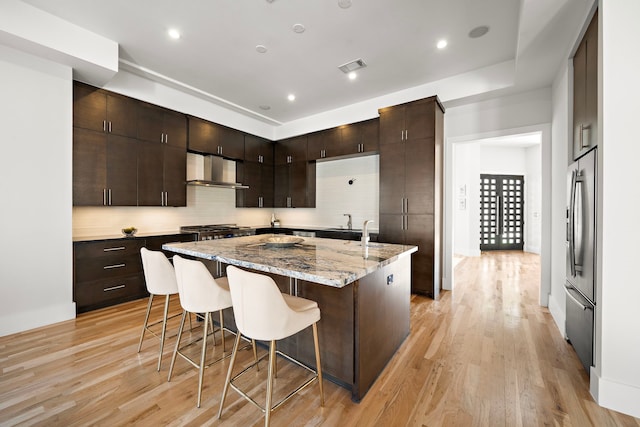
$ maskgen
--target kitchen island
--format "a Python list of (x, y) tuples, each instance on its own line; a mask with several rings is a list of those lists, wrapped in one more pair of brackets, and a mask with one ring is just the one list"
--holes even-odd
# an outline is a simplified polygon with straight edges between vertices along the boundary
[[(418, 247), (390, 244), (370, 243), (367, 260), (363, 258), (363, 247), (356, 241), (316, 238), (307, 238), (292, 247), (271, 247), (265, 243), (275, 235), (258, 235), (226, 239), (166, 244), (162, 249), (216, 263), (216, 272), (227, 264), (271, 275), (282, 291), (316, 301), (321, 311), (321, 319), (318, 325), (323, 372), (327, 378), (350, 390), (354, 401), (361, 400), (409, 333), (411, 274), (411, 253), (416, 252)], [(307, 330), (278, 342), (278, 349), (311, 366), (315, 364), (311, 330)], [(234, 324), (232, 310), (225, 311), (225, 326)]]

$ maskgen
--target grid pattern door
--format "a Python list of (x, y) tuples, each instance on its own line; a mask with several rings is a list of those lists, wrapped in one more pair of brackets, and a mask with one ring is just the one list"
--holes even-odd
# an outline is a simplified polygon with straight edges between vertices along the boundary
[(523, 236), (524, 214), (524, 177), (520, 175), (499, 175), (481, 174), (480, 197), (480, 251), (497, 250), (523, 250), (524, 243)]

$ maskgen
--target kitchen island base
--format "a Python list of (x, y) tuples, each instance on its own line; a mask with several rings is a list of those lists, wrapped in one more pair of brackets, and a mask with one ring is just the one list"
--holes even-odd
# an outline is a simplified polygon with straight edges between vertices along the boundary
[[(325, 378), (351, 391), (353, 401), (360, 402), (410, 332), (411, 256), (405, 256), (386, 266), (341, 288), (334, 287), (264, 272), (258, 272), (272, 277), (282, 292), (291, 293), (317, 302), (321, 312), (321, 319), (318, 326), (323, 372)], [(315, 367), (315, 361), (312, 330), (308, 328), (293, 336), (277, 342), (279, 350), (311, 367)], [(224, 312), (226, 327), (236, 330), (233, 312), (229, 309)]]

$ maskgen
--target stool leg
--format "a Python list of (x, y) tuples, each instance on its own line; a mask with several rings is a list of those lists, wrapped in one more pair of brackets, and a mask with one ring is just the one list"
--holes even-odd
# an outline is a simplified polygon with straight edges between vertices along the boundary
[(162, 357), (165, 340), (166, 332), (166, 327), (168, 315), (170, 295), (167, 294), (165, 300), (164, 314), (162, 328), (160, 344), (160, 348), (158, 360), (158, 364), (157, 371), (159, 372), (161, 368)]
[(201, 396), (203, 380), (205, 364), (206, 352), (207, 331), (209, 323), (211, 320), (211, 315), (208, 311), (205, 315), (205, 318), (203, 328), (203, 339), (202, 346), (201, 359), (199, 369), (198, 395), (197, 400), (197, 406), (199, 409), (201, 402)]
[(318, 379), (320, 391), (320, 400), (321, 406), (325, 406), (324, 405), (323, 380), (319, 348), (318, 334), (317, 329), (317, 323), (313, 323), (312, 327), (313, 331), (314, 342), (316, 363)]
[[(220, 323), (220, 327), (222, 346), (222, 352), (224, 353), (226, 349), (225, 344), (224, 322), (223, 315), (223, 311), (221, 310), (219, 310)], [(215, 338), (214, 336), (214, 340), (215, 342)]]
[(272, 407), (273, 378), (275, 368), (276, 348), (275, 342), (273, 339), (270, 343), (269, 364), (268, 376), (267, 383), (267, 390), (265, 410), (265, 427), (269, 427)]
[(138, 350), (138, 354), (141, 350), (141, 349), (145, 333), (147, 329), (148, 321), (152, 305), (153, 296), (155, 295), (151, 294), (150, 293), (147, 309), (143, 326), (140, 338)]
[[(236, 337), (233, 348), (227, 375), (226, 378), (221, 397), (220, 406), (217, 418), (220, 419), (222, 412), (225, 399), (227, 394), (231, 379), (237, 353), (238, 348), (241, 340), (241, 334), (238, 330)], [(254, 353), (255, 351), (255, 340), (251, 340), (254, 344)]]
[[(256, 365), (256, 370), (259, 371), (259, 367), (257, 353), (255, 340), (253, 338), (252, 340), (252, 344), (254, 359), (254, 361)], [(240, 334), (239, 332), (238, 330), (238, 334)]]
[(213, 340), (213, 344), (214, 348), (216, 346), (215, 337), (215, 330), (212, 318), (211, 313), (206, 313), (205, 318), (205, 320), (208, 315), (209, 321), (209, 326), (210, 324)]
[(168, 383), (171, 379), (172, 373), (177, 354), (178, 352), (184, 325), (185, 323), (185, 319), (187, 315), (187, 311), (183, 310), (180, 327), (178, 334), (176, 343), (174, 351), (172, 357), (169, 370), (168, 377)]

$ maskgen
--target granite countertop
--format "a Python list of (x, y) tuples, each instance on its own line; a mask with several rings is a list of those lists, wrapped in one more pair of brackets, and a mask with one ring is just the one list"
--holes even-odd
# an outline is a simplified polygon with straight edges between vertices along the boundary
[(303, 238), (302, 242), (292, 247), (284, 248), (265, 247), (265, 239), (275, 236), (275, 233), (226, 239), (164, 244), (162, 248), (174, 252), (265, 272), (268, 272), (335, 287), (343, 287), (393, 262), (418, 250), (417, 246), (411, 246), (381, 243), (370, 243), (368, 260), (363, 259), (362, 248), (359, 241), (352, 241), (318, 238)]

